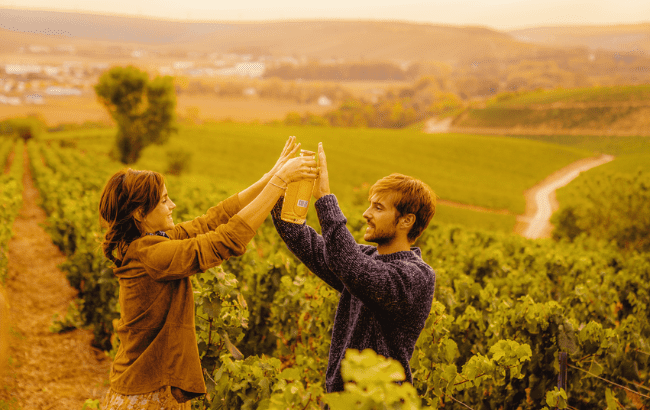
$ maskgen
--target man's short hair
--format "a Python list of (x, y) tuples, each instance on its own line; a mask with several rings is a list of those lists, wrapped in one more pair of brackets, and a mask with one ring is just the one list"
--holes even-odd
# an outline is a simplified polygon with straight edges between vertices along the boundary
[(369, 188), (369, 199), (376, 194), (382, 197), (390, 197), (398, 213), (397, 217), (411, 213), (415, 215), (416, 219), (412, 227), (407, 236), (408, 240), (412, 243), (420, 236), (429, 223), (435, 213), (437, 198), (435, 193), (427, 184), (420, 180), (409, 176), (397, 173), (394, 173), (379, 180)]

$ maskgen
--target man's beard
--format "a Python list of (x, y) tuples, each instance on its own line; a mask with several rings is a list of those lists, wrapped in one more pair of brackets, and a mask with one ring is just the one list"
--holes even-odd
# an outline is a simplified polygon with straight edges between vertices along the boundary
[(372, 233), (366, 233), (363, 238), (368, 242), (375, 243), (378, 245), (384, 245), (389, 243), (396, 237), (397, 231), (394, 227), (392, 230), (377, 230), (374, 226)]

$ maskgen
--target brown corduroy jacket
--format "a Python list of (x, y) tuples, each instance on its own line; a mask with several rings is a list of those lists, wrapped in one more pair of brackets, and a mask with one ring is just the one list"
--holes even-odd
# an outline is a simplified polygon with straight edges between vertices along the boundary
[(195, 310), (190, 276), (220, 264), (229, 257), (241, 255), (245, 252), (247, 243), (254, 237), (255, 231), (236, 214), (241, 207), (236, 194), (208, 210), (207, 214), (190, 221), (175, 225), (174, 229), (166, 232), (170, 239), (161, 236), (147, 235), (133, 241), (122, 258), (122, 266), (113, 270), (120, 282), (119, 298), (121, 315), (117, 329), (117, 334), (121, 342), (111, 370), (110, 381), (112, 390), (124, 395), (143, 394), (168, 386), (180, 388), (188, 399), (206, 393), (195, 333)]

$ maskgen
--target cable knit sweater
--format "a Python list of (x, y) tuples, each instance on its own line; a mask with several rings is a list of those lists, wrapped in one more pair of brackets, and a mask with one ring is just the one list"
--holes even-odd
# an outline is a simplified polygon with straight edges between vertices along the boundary
[(274, 223), (278, 232), (288, 247), (309, 269), (341, 294), (335, 316), (326, 377), (327, 392), (343, 391), (344, 387), (340, 369), (346, 350), (350, 348), (361, 350), (369, 348), (381, 355), (398, 360), (404, 368), (407, 382), (413, 382), (409, 363), (416, 343), (431, 309), (435, 285), (435, 271), (421, 259), (420, 248), (413, 247), (408, 251), (379, 255), (375, 246), (357, 244), (346, 226), (346, 220), (334, 195), (325, 195), (314, 203), (322, 230), (322, 236), (305, 223), (301, 225), (284, 222), (280, 218), (282, 198), (277, 203), (272, 213)]

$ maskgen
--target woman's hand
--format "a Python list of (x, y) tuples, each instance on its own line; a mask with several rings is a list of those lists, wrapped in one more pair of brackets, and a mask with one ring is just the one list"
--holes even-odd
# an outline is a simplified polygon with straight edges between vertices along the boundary
[(300, 147), (300, 143), (296, 143), (296, 136), (290, 136), (286, 142), (280, 156), (271, 170), (268, 175), (272, 176), (278, 172), (288, 160), (295, 157), (295, 155)]
[(313, 156), (305, 156), (303, 152), (303, 156), (292, 158), (286, 161), (279, 171), (274, 174), (287, 184), (306, 179), (315, 179), (318, 175), (317, 162)]
[(316, 180), (313, 192), (313, 196), (318, 200), (323, 196), (330, 194), (329, 180), (325, 153), (321, 142), (318, 146), (319, 170), (317, 179)]

